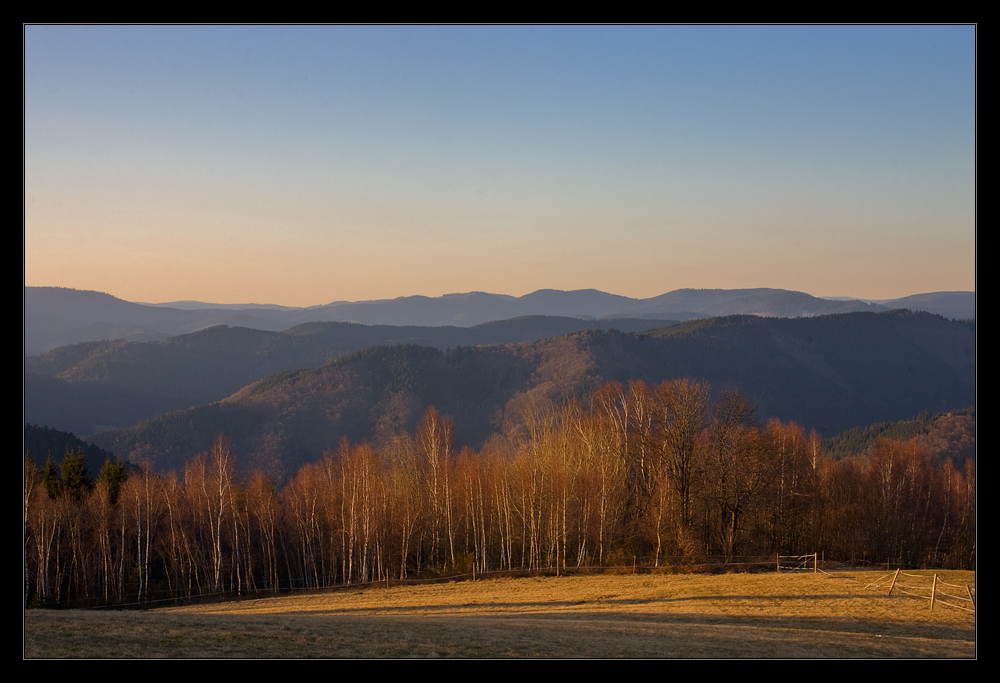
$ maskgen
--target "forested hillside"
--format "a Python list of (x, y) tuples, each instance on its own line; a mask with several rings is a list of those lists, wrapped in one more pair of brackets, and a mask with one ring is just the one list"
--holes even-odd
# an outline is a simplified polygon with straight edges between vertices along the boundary
[(518, 428), (528, 407), (553, 411), (573, 398), (585, 399), (594, 388), (609, 381), (641, 380), (651, 384), (680, 377), (711, 383), (715, 391), (740, 390), (757, 406), (760, 419), (780, 418), (831, 436), (852, 427), (963, 408), (975, 404), (975, 337), (971, 325), (930, 315), (901, 312), (852, 314), (803, 319), (780, 319), (738, 316), (690, 322), (642, 335), (594, 330), (525, 344), (440, 350), (416, 346), (377, 347), (340, 358), (315, 369), (286, 371), (255, 382), (217, 403), (164, 415), (131, 428), (97, 435), (95, 443), (133, 461), (150, 460), (159, 468), (179, 469), (184, 461), (207, 449), (219, 432), (227, 434), (246, 465), (282, 478), (344, 439), (381, 445), (406, 432), (412, 433), (426, 408), (431, 405), (455, 418), (457, 443), (478, 449), (494, 435)]
[(424, 327), (376, 326), (331, 322), (305, 323), (280, 332), (234, 327), (217, 326), (155, 342), (104, 341), (73, 344), (25, 359), (25, 420), (81, 434), (126, 427), (161, 414), (221, 400), (247, 385), (275, 372), (316, 367), (345, 354), (380, 345), (415, 344), (443, 349), (461, 346), (496, 345), (543, 339), (587, 329), (614, 328), (624, 332), (643, 331), (664, 326), (670, 321), (629, 319), (600, 321), (548, 316), (532, 316), (467, 327)]
[(959, 466), (976, 455), (976, 411), (973, 407), (935, 415), (928, 411), (911, 419), (894, 422), (882, 422), (862, 427), (855, 427), (823, 442), (831, 456), (840, 458), (871, 452), (881, 439), (902, 440), (912, 439), (927, 453), (933, 456), (940, 464), (949, 458)]
[(24, 430), (24, 446), (25, 456), (33, 459), (40, 467), (50, 460), (54, 463), (59, 462), (64, 455), (69, 453), (82, 455), (85, 460), (85, 466), (89, 472), (98, 472), (106, 460), (114, 458), (112, 454), (69, 433), (38, 425), (26, 424)]

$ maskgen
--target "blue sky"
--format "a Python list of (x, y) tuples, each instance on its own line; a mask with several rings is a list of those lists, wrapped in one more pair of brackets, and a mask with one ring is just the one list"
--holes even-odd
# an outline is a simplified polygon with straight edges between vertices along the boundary
[(975, 28), (970, 26), (759, 27), (280, 27), (26, 26), (24, 30), (25, 284), (95, 289), (137, 301), (265, 302), (296, 305), (478, 290), (519, 295), (541, 288), (595, 288), (641, 298), (683, 287), (778, 287), (825, 295), (887, 298), (925, 291), (975, 289)]

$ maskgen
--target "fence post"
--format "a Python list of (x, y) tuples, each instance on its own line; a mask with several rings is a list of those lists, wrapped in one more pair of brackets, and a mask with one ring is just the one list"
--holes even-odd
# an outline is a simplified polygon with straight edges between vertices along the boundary
[(893, 577), (892, 583), (891, 583), (888, 595), (892, 596), (891, 595), (893, 589), (897, 578), (900, 571), (900, 569), (897, 569)]
[(780, 555), (776, 553), (776, 573), (780, 573)]
[(937, 578), (937, 574), (935, 572), (932, 587), (931, 603), (930, 607), (932, 611), (934, 606), (936, 589)]

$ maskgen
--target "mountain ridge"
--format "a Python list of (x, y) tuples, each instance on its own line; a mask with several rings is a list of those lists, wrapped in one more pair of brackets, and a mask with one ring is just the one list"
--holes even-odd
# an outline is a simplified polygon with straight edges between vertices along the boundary
[(353, 322), (370, 325), (466, 327), (529, 315), (542, 315), (594, 319), (639, 318), (677, 320), (749, 313), (768, 317), (803, 317), (860, 311), (880, 311), (900, 307), (940, 314), (956, 319), (975, 318), (975, 294), (971, 292), (946, 292), (918, 294), (877, 304), (858, 300), (831, 300), (789, 290), (766, 288), (744, 289), (681, 289), (641, 300), (591, 289), (569, 290), (543, 289), (518, 297), (477, 292), (447, 294), (436, 298), (417, 295), (388, 299), (352, 302), (338, 301), (323, 305), (298, 308), (266, 304), (228, 305), (176, 301), (184, 307), (132, 303), (101, 292), (49, 287), (24, 287), (24, 354), (29, 357), (67, 344), (121, 338), (140, 341), (156, 341), (219, 324), (278, 332), (307, 322)]

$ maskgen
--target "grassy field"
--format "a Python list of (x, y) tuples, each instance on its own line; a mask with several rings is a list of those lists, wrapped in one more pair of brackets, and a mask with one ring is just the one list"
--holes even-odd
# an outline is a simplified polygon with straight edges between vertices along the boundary
[[(24, 657), (262, 657), (285, 658), (326, 657), (913, 657), (965, 658), (976, 657), (975, 616), (968, 612), (938, 605), (931, 611), (929, 601), (867, 586), (882, 574), (857, 571), (827, 574), (603, 575), (506, 579), (386, 588), (372, 588), (145, 611), (28, 610), (24, 617)], [(962, 585), (975, 583), (974, 572), (938, 572), (943, 580)]]

